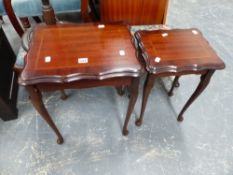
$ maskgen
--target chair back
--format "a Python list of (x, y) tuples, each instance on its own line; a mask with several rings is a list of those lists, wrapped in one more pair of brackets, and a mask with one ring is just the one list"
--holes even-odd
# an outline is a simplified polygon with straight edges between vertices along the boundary
[[(14, 10), (12, 6), (12, 1), (14, 0), (3, 0), (3, 5), (4, 3), (5, 10), (13, 26), (19, 35), (20, 36), (22, 36), (24, 32), (24, 31), (21, 26), (18, 20)], [(54, 13), (52, 8), (50, 5), (50, 1), (48, 0), (40, 0), (42, 3), (42, 9), (45, 21), (45, 23), (50, 24), (54, 24), (55, 22)], [(81, 0), (81, 15), (84, 21), (85, 21), (89, 20), (88, 9), (88, 0)], [(33, 0), (32, 0), (30, 1), (35, 1)]]
[(131, 25), (136, 25), (157, 24), (165, 24), (167, 12), (168, 0), (101, 0), (100, 3), (100, 17), (102, 22), (111, 22), (122, 21), (127, 23)]

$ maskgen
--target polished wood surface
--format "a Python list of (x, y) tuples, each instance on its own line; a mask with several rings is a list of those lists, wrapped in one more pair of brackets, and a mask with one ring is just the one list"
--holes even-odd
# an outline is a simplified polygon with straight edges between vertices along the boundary
[[(131, 36), (128, 30), (127, 26), (119, 24), (113, 25), (84, 24), (80, 25), (70, 24), (63, 24), (61, 25), (56, 25), (52, 26), (40, 25), (35, 28), (29, 51), (26, 58), (26, 65), (21, 75), (20, 83), (25, 85), (37, 83), (52, 82), (70, 82), (82, 79), (104, 79), (119, 76), (125, 76), (125, 75), (133, 77), (138, 76), (141, 67), (135, 55), (135, 50), (131, 42)], [(88, 63), (78, 63), (81, 58), (87, 59)], [(46, 62), (46, 57), (51, 58), (50, 62)]]
[(131, 38), (131, 34), (129, 33), (128, 26), (120, 24), (110, 24), (106, 25), (92, 24), (84, 24), (80, 25), (70, 24), (58, 24), (49, 26), (43, 25), (37, 26), (34, 31), (26, 60), (26, 65), (20, 76), (19, 82), (21, 85), (25, 85), (30, 97), (30, 99), (34, 107), (55, 133), (57, 136), (57, 143), (62, 144), (64, 140), (62, 136), (45, 107), (42, 98), (41, 91), (51, 91), (67, 89), (82, 88), (87, 88), (101, 86), (110, 86), (119, 87), (128, 86), (131, 92), (129, 104), (125, 120), (122, 131), (122, 135), (127, 135), (129, 131), (127, 127), (138, 96), (139, 79), (142, 69), (141, 65), (137, 59), (135, 50)]
[(140, 126), (142, 123), (144, 114), (148, 98), (156, 78), (160, 77), (169, 76), (176, 76), (173, 83), (168, 95), (171, 96), (173, 95), (173, 90), (176, 86), (180, 86), (178, 80), (181, 75), (194, 74), (201, 74), (201, 78), (199, 83), (196, 89), (183, 108), (179, 114), (177, 120), (179, 121), (183, 121), (183, 114), (194, 101), (205, 89), (209, 83), (212, 76), (216, 69), (222, 69), (226, 66), (218, 56), (198, 29), (175, 29), (173, 30), (144, 31), (140, 31), (135, 34), (138, 44), (138, 53), (140, 57), (144, 60), (144, 64), (146, 69), (148, 73), (144, 86), (143, 98), (140, 116), (136, 121), (135, 125)]
[(211, 47), (208, 42), (203, 36), (201, 32), (197, 29), (178, 29), (174, 30), (169, 30), (147, 31), (140, 31), (135, 34), (136, 37), (139, 42), (139, 46), (142, 52), (143, 57), (146, 63), (146, 68), (149, 72), (158, 74), (158, 73), (190, 71), (199, 71), (209, 69), (222, 69), (225, 67), (222, 61)]
[(164, 24), (166, 20), (168, 1), (169, 0), (100, 0), (100, 11), (101, 21), (106, 22), (111, 22), (122, 21), (132, 25), (149, 24)]

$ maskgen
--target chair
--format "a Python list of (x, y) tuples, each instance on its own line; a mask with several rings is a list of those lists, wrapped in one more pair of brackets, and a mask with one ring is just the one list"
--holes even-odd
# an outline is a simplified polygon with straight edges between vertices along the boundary
[[(17, 56), (15, 65), (14, 67), (17, 74), (20, 74), (24, 66), (25, 62), (24, 63), (24, 58), (27, 52), (29, 46), (28, 46), (30, 41), (31, 35), (33, 31), (31, 30), (29, 30), (26, 32), (22, 29), (18, 21), (14, 11), (11, 4), (11, 0), (3, 0), (5, 6), (6, 14), (7, 12), (9, 18), (17, 32), (22, 38), (22, 46), (19, 50), (19, 52)], [(54, 11), (51, 5), (50, 4), (49, 0), (42, 0), (42, 9), (41, 11), (43, 15), (44, 20), (47, 25), (52, 25), (56, 24), (57, 21), (55, 16)], [(82, 2), (81, 9), (81, 15), (84, 20), (89, 20), (88, 13), (88, 0), (80, 0), (81, 4)], [(62, 92), (62, 96), (61, 97), (62, 99), (66, 99), (67, 97), (64, 91), (60, 91)], [(34, 0), (30, 0), (32, 1)]]
[[(28, 17), (33, 17), (36, 21), (37, 22), (41, 22), (40, 18), (37, 16), (42, 16), (42, 5), (41, 0), (0, 0), (0, 19), (2, 19), (2, 16), (7, 14), (10, 18), (12, 15), (11, 11), (5, 10), (5, 8), (9, 8), (7, 6), (11, 5), (11, 1), (12, 3), (13, 11), (20, 20), (22, 24), (25, 29), (30, 27), (30, 23), (29, 22)], [(51, 3), (53, 7), (56, 14), (62, 13), (66, 13), (78, 11), (81, 11), (81, 0), (51, 0)], [(11, 20), (12, 23), (18, 34), (21, 36), (23, 32), (23, 29), (20, 29), (21, 27), (19, 23), (15, 20)]]

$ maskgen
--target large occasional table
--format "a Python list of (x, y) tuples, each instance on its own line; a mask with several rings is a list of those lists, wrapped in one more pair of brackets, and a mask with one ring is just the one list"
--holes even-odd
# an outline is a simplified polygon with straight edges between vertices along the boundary
[(148, 72), (146, 81), (144, 85), (143, 99), (142, 104), (140, 118), (136, 121), (136, 125), (139, 126), (142, 124), (143, 118), (144, 113), (149, 95), (152, 88), (154, 84), (155, 79), (159, 77), (172, 76), (176, 76), (171, 89), (168, 94), (168, 95), (172, 96), (174, 87), (178, 84), (178, 78), (182, 75), (193, 74), (197, 74), (201, 75), (201, 80), (198, 86), (195, 91), (185, 105), (178, 116), (178, 121), (183, 121), (183, 114), (192, 103), (204, 90), (207, 86), (215, 70), (219, 69), (223, 69), (225, 66), (221, 59), (218, 56), (199, 30), (194, 28), (192, 29), (178, 29), (168, 30), (146, 31), (140, 31), (135, 33), (135, 36), (138, 42), (139, 54), (144, 62), (145, 68)]
[(101, 86), (115, 86), (113, 87), (129, 86), (131, 93), (128, 109), (122, 132), (124, 135), (128, 135), (127, 125), (138, 95), (138, 91), (139, 77), (141, 73), (141, 66), (137, 59), (134, 47), (132, 43), (132, 39), (127, 26), (119, 24), (112, 24), (106, 25), (89, 23), (91, 24), (83, 24), (79, 25), (75, 24), (41, 25), (37, 26), (34, 30), (29, 51), (25, 59), (26, 63), (25, 67), (22, 72), (19, 81), (21, 85), (25, 86), (29, 94), (32, 103), (36, 109), (56, 134), (58, 138), (57, 141), (59, 144), (63, 143), (63, 138), (46, 109), (43, 103), (42, 98), (41, 91), (52, 91), (72, 88), (87, 88)]

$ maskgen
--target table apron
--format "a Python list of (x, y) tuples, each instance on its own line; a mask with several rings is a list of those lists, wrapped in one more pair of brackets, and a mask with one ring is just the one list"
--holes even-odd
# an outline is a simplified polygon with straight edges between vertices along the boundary
[(118, 78), (114, 78), (102, 80), (81, 80), (73, 82), (67, 83), (45, 83), (37, 84), (33, 85), (35, 86), (42, 91), (52, 91), (68, 89), (72, 89), (89, 88), (103, 86), (115, 86), (130, 85), (132, 84), (132, 80), (139, 77), (120, 77)]
[(201, 75), (205, 74), (210, 70), (206, 69), (208, 70), (196, 71), (189, 71), (175, 72), (169, 72), (154, 74), (150, 74), (156, 76), (156, 77), (160, 77), (175, 76), (187, 75), (194, 74)]

